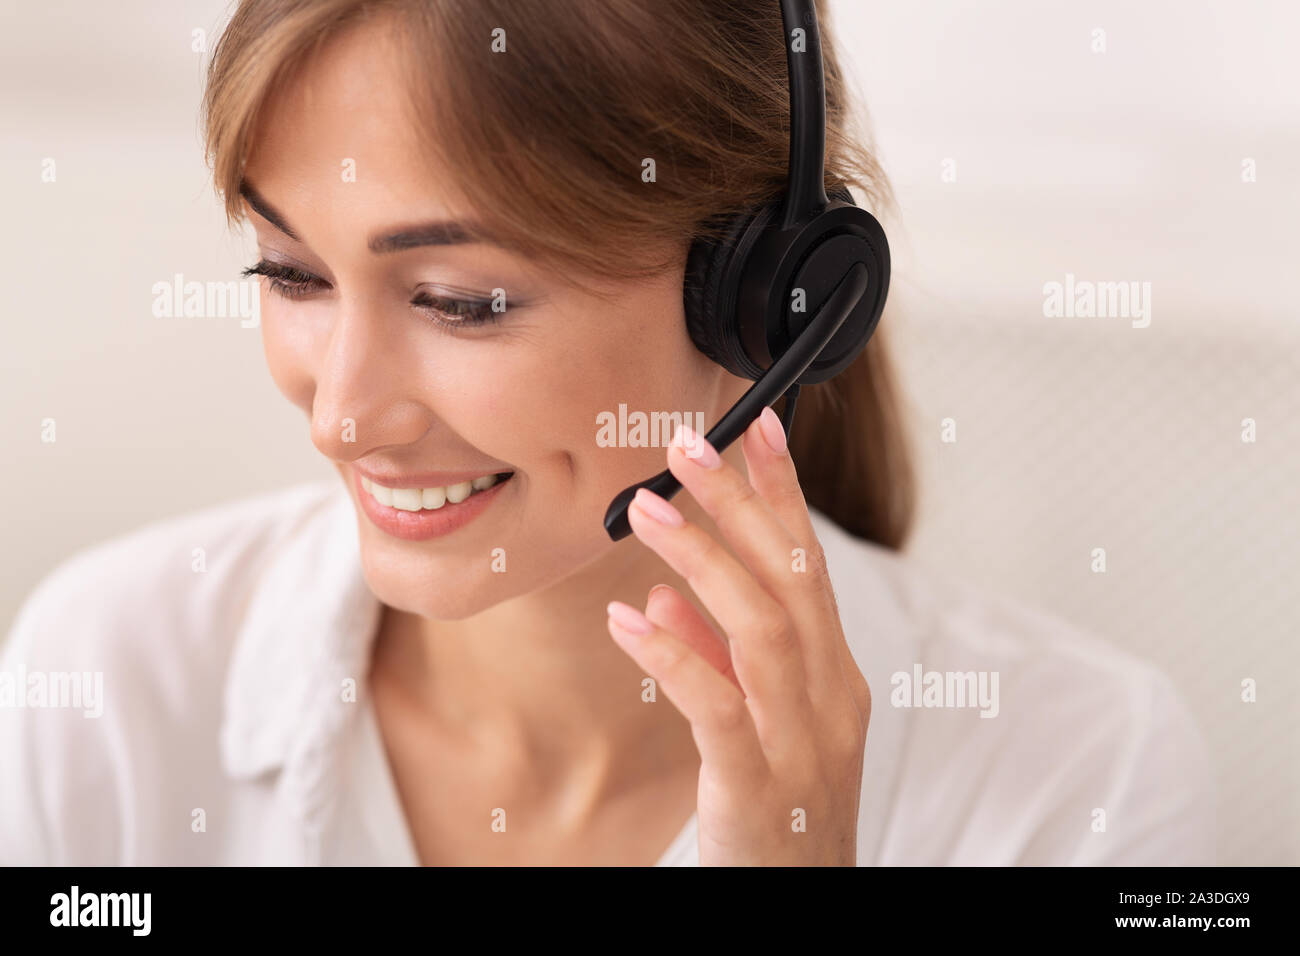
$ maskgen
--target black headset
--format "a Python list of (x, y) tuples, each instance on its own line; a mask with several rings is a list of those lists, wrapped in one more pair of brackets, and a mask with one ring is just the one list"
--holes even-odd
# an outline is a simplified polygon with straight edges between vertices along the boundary
[[(684, 291), (685, 319), (693, 342), (706, 355), (733, 374), (756, 382), (705, 436), (719, 452), (737, 439), (763, 410), (784, 395), (782, 424), (788, 436), (800, 385), (821, 383), (842, 371), (860, 354), (878, 325), (888, 290), (891, 262), (885, 234), (874, 215), (856, 205), (847, 189), (834, 190), (829, 200), (824, 185), (826, 104), (821, 47), (814, 0), (780, 0), (786, 43), (790, 101), (790, 147), (788, 180), (783, 200), (728, 218), (723, 239), (696, 238), (688, 255)], [(607, 533), (616, 542), (631, 533), (626, 511), (637, 490), (643, 486), (668, 499), (682, 487), (668, 470), (622, 491), (611, 503), (603, 520)]]

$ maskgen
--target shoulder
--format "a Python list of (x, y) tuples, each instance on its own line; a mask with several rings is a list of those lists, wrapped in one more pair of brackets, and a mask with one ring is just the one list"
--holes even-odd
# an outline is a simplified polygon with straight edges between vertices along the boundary
[[(953, 863), (1209, 863), (1212, 857), (1213, 787), (1208, 753), (1197, 721), (1170, 679), (1158, 668), (1081, 627), (1050, 614), (922, 566), (908, 556), (853, 537), (819, 513), (815, 521), (838, 602), (846, 638), (874, 693), (868, 752), (876, 729), (887, 748), (893, 735), (891, 830), (881, 842), (881, 853), (895, 853)], [(946, 810), (934, 815), (936, 794), (943, 792)]]
[[(159, 520), (84, 549), (63, 560), (40, 581), (19, 608), (6, 646), (47, 661), (62, 657), (83, 664), (129, 652), (133, 643), (152, 651), (150, 637), (166, 631), (169, 643), (201, 641), (208, 634), (224, 635), (240, 613), (241, 605), (280, 546), (329, 507), (333, 486), (324, 482), (298, 485)], [(117, 640), (103, 643), (111, 634)]]
[(61, 562), (38, 583), (22, 604), (0, 652), (0, 763), (8, 769), (0, 778), (0, 861), (114, 863), (121, 859), (121, 822), (135, 810), (114, 800), (130, 800), (131, 791), (187, 760), (215, 765), (215, 728), (221, 718), (223, 688), (233, 645), (257, 585), (279, 553), (320, 520), (331, 505), (335, 484), (311, 483), (245, 498), (156, 522), (82, 550)]

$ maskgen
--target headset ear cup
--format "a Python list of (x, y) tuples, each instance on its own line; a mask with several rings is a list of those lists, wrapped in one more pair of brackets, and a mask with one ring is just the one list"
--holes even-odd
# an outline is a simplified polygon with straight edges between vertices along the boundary
[(718, 261), (726, 256), (717, 240), (698, 236), (692, 243), (687, 259), (684, 287), (684, 307), (687, 330), (696, 347), (711, 360), (726, 367), (725, 352), (721, 345), (722, 324), (715, 314), (720, 278), (726, 263)]
[(688, 257), (684, 288), (684, 303), (687, 328), (692, 340), (702, 353), (734, 375), (754, 379), (752, 364), (745, 353), (734, 314), (726, 314), (725, 301), (735, 302), (733, 296), (728, 296), (723, 284), (731, 280), (739, 248), (757, 214), (750, 213), (714, 218), (711, 225), (721, 229), (721, 238), (698, 237), (693, 243)]
[[(688, 253), (684, 283), (684, 310), (688, 332), (696, 347), (710, 359), (738, 377), (756, 378), (755, 367), (745, 352), (736, 316), (720, 314), (720, 304), (724, 299), (724, 283), (730, 278), (729, 271), (740, 265), (735, 261), (737, 249), (750, 226), (763, 210), (754, 213), (714, 218), (710, 224), (722, 227), (722, 239), (696, 237)], [(828, 192), (828, 199), (857, 205), (847, 187), (841, 185)], [(774, 205), (768, 209), (774, 217), (776, 209)]]
[(768, 204), (742, 214), (713, 220), (721, 229), (721, 239), (697, 238), (690, 254), (684, 290), (688, 330), (697, 348), (735, 376), (757, 381), (767, 366), (758, 364), (746, 347), (746, 335), (751, 331), (742, 327), (742, 322), (753, 317), (737, 311), (737, 296), (742, 272), (756, 242), (779, 214), (779, 204)]

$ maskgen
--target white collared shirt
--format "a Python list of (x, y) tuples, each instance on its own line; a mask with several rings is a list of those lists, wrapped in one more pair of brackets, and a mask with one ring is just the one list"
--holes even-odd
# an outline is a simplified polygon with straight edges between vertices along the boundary
[[(363, 581), (353, 505), (339, 482), (305, 484), (154, 524), (79, 553), (53, 570), (27, 598), (0, 653), (0, 864), (414, 864), (418, 862), (364, 680), (381, 607)], [(1167, 678), (1150, 666), (1053, 617), (920, 570), (910, 559), (852, 537), (814, 511), (850, 647), (873, 692), (859, 813), (859, 865), (1212, 864), (1215, 799), (1206, 750), (1195, 721)], [(658, 860), (660, 865), (699, 864), (694, 816)], [(52, 707), (60, 675), (102, 675), (102, 700), (87, 676), (79, 706)]]

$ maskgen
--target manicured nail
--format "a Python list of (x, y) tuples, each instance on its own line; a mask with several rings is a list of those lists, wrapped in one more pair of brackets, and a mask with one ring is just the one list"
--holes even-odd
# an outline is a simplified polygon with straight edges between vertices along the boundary
[(686, 457), (701, 467), (708, 469), (715, 469), (720, 466), (721, 460), (719, 454), (708, 441), (687, 425), (681, 424), (675, 433), (672, 444), (682, 447)]
[(676, 508), (665, 499), (646, 488), (639, 488), (635, 495), (633, 501), (654, 520), (669, 527), (680, 527), (684, 525), (684, 518)]
[(649, 634), (653, 629), (653, 625), (643, 614), (630, 605), (616, 601), (611, 601), (607, 606), (607, 612), (610, 618), (619, 626), (625, 630), (637, 634)]
[(759, 426), (765, 440), (774, 453), (780, 455), (785, 453), (787, 449), (787, 441), (785, 432), (778, 417), (771, 407), (767, 405), (759, 416)]

